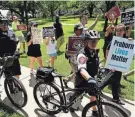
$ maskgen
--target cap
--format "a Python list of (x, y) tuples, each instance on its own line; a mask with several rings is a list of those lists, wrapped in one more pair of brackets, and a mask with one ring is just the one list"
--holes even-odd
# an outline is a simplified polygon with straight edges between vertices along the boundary
[(84, 28), (82, 24), (80, 22), (78, 25), (77, 23), (74, 27), (74, 31), (79, 30)]

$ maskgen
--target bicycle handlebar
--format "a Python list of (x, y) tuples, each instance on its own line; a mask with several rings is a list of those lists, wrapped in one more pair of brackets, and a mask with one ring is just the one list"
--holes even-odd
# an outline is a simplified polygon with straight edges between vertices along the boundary
[(7, 63), (10, 58), (10, 61), (14, 61), (14, 60), (19, 58), (21, 54), (22, 55), (24, 53), (15, 52), (14, 55), (10, 56), (12, 55), (6, 53), (6, 55), (5, 53), (3, 57), (0, 57), (0, 66), (4, 66), (2, 65), (6, 64), (6, 61)]

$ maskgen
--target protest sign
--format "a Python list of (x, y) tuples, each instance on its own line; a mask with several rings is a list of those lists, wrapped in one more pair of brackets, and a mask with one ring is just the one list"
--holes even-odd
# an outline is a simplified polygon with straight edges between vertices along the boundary
[(17, 29), (22, 31), (26, 31), (27, 30), (27, 26), (24, 24), (19, 24), (21, 25), (17, 25)]
[(125, 12), (121, 13), (121, 23), (126, 24), (124, 25), (134, 24), (134, 18), (135, 20), (134, 11), (127, 11), (129, 12)]
[(31, 27), (32, 36), (33, 44), (41, 44), (43, 41), (42, 33), (42, 29), (40, 29), (33, 27), (32, 29)]
[(47, 37), (51, 37), (55, 36), (54, 32), (54, 28), (51, 26), (49, 27), (43, 27), (43, 38)]
[(113, 38), (109, 52), (105, 66), (105, 68), (111, 69), (115, 69), (117, 71), (125, 72), (129, 70), (133, 57), (134, 45), (134, 40), (132, 40), (132, 41), (125, 38), (113, 36)]
[(84, 47), (84, 40), (80, 37), (69, 37), (68, 41), (68, 45), (67, 52), (69, 55), (72, 54), (70, 55), (74, 54), (82, 48)]
[(120, 11), (118, 6), (116, 6), (112, 8), (106, 13), (106, 15), (109, 21), (113, 21), (114, 20), (120, 16)]

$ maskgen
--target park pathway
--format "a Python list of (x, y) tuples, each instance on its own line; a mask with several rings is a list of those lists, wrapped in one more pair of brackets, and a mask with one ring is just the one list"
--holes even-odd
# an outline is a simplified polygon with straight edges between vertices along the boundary
[[(6, 95), (4, 90), (3, 85), (0, 88), (2, 91), (1, 96), (1, 100), (7, 105), (12, 108), (16, 111), (20, 113), (26, 117), (51, 117), (53, 116), (50, 116), (42, 112), (35, 102), (33, 95), (33, 88), (36, 83), (35, 78), (32, 76), (30, 76), (29, 71), (30, 71), (29, 68), (21, 66), (23, 67), (21, 67), (22, 71), (22, 74), (20, 79), (24, 85), (26, 89), (28, 96), (28, 100), (27, 105), (20, 110), (16, 108), (11, 104)], [(90, 100), (86, 97), (84, 97), (80, 106), (80, 111), (76, 111), (75, 113), (69, 113), (71, 112), (65, 113), (62, 112), (54, 116), (53, 117), (81, 117), (81, 112), (83, 108), (89, 101)], [(134, 103), (133, 101), (125, 100), (126, 105), (122, 107), (126, 109), (124, 110), (127, 111), (131, 117), (135, 117), (134, 111), (135, 105), (134, 107)], [(106, 98), (110, 99), (110, 95), (109, 94), (105, 94), (106, 96)], [(4, 81), (3, 77), (0, 84), (3, 84)], [(72, 83), (68, 84), (72, 87), (73, 85)]]

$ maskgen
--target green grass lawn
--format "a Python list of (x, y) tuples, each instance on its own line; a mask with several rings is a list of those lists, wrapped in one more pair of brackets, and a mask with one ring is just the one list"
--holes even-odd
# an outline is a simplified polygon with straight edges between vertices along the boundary
[[(61, 73), (67, 76), (70, 73), (71, 69), (69, 65), (68, 60), (66, 60), (64, 55), (65, 47), (66, 44), (69, 36), (71, 36), (73, 33), (73, 27), (75, 26), (71, 25), (63, 25), (64, 32), (64, 36), (65, 42), (61, 48), (62, 53), (60, 55), (59, 54), (55, 63), (55, 67), (59, 73)], [(122, 88), (121, 92), (121, 96), (124, 98), (131, 99), (129, 100), (134, 100), (134, 79), (133, 75), (127, 78), (131, 81), (130, 82), (124, 81), (122, 78), (121, 84), (125, 86), (125, 88)], [(35, 21), (39, 24), (39, 28), (42, 28), (44, 26), (48, 26), (54, 24), (52, 23), (54, 22), (49, 19), (30, 19)], [(71, 18), (67, 18), (63, 17), (61, 19), (61, 23), (68, 24), (77, 24), (75, 23), (79, 22), (79, 18), (74, 18), (76, 19)], [(42, 55), (43, 63), (46, 67), (46, 63), (45, 63), (49, 58), (47, 54), (46, 53), (46, 48), (44, 42), (41, 46)], [(104, 42), (104, 36), (102, 35), (104, 35), (102, 32), (101, 39), (98, 44), (98, 48), (100, 48), (100, 56), (101, 60), (103, 58), (103, 54), (102, 49)], [(101, 32), (103, 28), (104, 24), (104, 21), (102, 20), (100, 20), (97, 24), (95, 28), (95, 30), (99, 31)], [(20, 58), (20, 61), (21, 65), (28, 67), (29, 67), (29, 57), (25, 58)], [(93, 22), (94, 22), (95, 19), (89, 19), (87, 26), (87, 27)], [(111, 91), (107, 88), (105, 88), (105, 92), (107, 92), (111, 93)], [(35, 68), (39, 67), (38, 66), (37, 62), (36, 64), (35, 62)], [(131, 70), (134, 66), (133, 62), (132, 61)], [(133, 36), (133, 31), (132, 34)]]
[(17, 113), (12, 109), (8, 107), (2, 103), (0, 101), (0, 117), (23, 117), (23, 116)]

